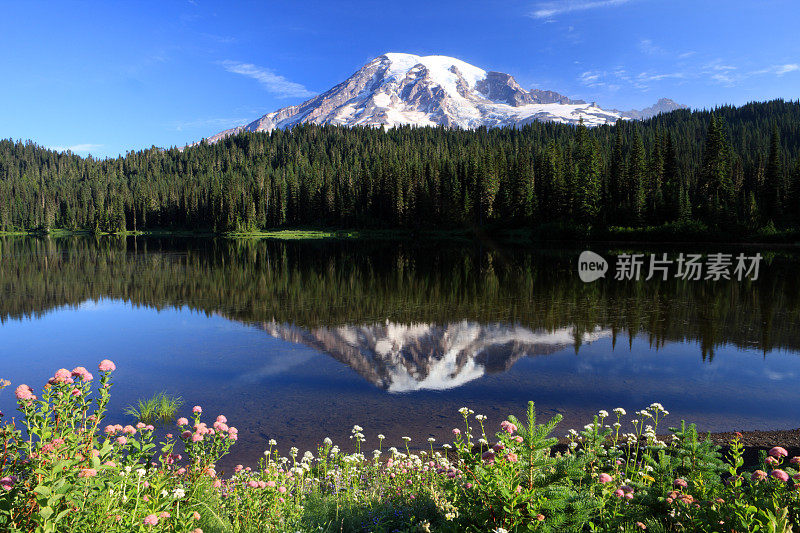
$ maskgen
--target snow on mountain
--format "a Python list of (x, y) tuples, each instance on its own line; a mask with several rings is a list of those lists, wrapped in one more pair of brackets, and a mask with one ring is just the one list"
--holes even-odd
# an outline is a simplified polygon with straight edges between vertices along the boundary
[(667, 98), (660, 98), (656, 104), (647, 108), (640, 110), (633, 110), (622, 112), (622, 116), (628, 118), (638, 120), (645, 120), (663, 113), (681, 109), (688, 109), (689, 107), (683, 104), (679, 104), (672, 100)]
[[(444, 390), (461, 386), (486, 374), (506, 371), (519, 359), (526, 356), (550, 354), (575, 345), (575, 333), (572, 328), (563, 328), (552, 331), (533, 331), (518, 325), (488, 324), (463, 321), (444, 325), (392, 323), (318, 328), (307, 330), (293, 325), (274, 322), (262, 323), (261, 328), (274, 337), (312, 347), (348, 365), (371, 383), (390, 392), (409, 392), (419, 390)], [(610, 335), (610, 331), (599, 329), (580, 335), (581, 344), (586, 344)]]
[(593, 103), (570, 99), (552, 91), (537, 90), (525, 91), (512, 76), (499, 72), (488, 72), (455, 58), (444, 56), (422, 56), (400, 53), (387, 53), (372, 60), (343, 82), (325, 92), (302, 103), (269, 113), (246, 125), (224, 131), (207, 139), (210, 143), (241, 131), (271, 131), (277, 128), (288, 128), (301, 123), (328, 124), (350, 126), (378, 126), (389, 128), (400, 125), (457, 127), (464, 128), (517, 126), (536, 121), (549, 121), (576, 124), (582, 119), (589, 126), (613, 123), (624, 116), (620, 111), (603, 109)]

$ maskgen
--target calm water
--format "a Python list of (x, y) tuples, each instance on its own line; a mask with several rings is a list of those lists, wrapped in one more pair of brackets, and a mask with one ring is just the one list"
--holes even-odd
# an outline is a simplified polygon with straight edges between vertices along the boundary
[[(797, 279), (800, 258), (787, 252), (767, 252), (757, 282), (627, 281), (602, 280), (586, 285), (578, 279), (576, 264), (580, 249), (563, 251), (507, 248), (490, 243), (445, 246), (441, 243), (259, 242), (180, 239), (0, 239), (0, 377), (39, 388), (58, 367), (93, 366), (107, 356), (117, 363), (110, 419), (124, 423), (133, 421), (122, 412), (137, 399), (163, 390), (184, 397), (188, 406), (200, 403), (208, 414), (224, 413), (240, 430), (240, 440), (227, 462), (255, 462), (271, 437), (286, 451), (290, 445), (309, 450), (327, 435), (349, 450), (348, 432), (354, 423), (364, 427), (371, 447), (381, 432), (395, 445), (406, 434), (422, 447), (430, 435), (442, 443), (459, 420), (457, 409), (465, 405), (487, 415), (495, 426), (509, 413), (521, 415), (527, 400), (534, 400), (541, 415), (563, 414), (559, 435), (571, 427), (582, 427), (597, 410), (621, 406), (632, 412), (657, 400), (672, 412), (667, 421), (692, 420), (703, 430), (799, 428), (800, 285)], [(0, 407), (9, 418), (15, 413), (12, 390), (0, 394)], [(633, 250), (593, 248), (608, 257)], [(642, 251), (675, 254), (692, 249)]]

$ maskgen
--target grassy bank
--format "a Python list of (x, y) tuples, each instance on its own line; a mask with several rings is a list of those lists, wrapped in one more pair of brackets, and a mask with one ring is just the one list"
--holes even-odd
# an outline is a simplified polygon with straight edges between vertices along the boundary
[[(1, 427), (2, 461), (0, 465), (0, 528), (4, 531), (162, 531), (223, 532), (298, 531), (451, 532), (474, 531), (789, 531), (800, 526), (800, 457), (789, 458), (786, 449), (773, 447), (753, 472), (743, 472), (743, 446), (735, 435), (724, 458), (712, 441), (700, 439), (693, 426), (682, 424), (665, 439), (658, 436), (668, 412), (659, 404), (651, 404), (623, 427), (624, 410), (601, 411), (581, 431), (568, 431), (569, 444), (564, 452), (551, 454), (560, 417), (538, 424), (532, 401), (525, 419), (491, 420), (464, 407), (450, 444), (428, 439), (426, 451), (410, 452), (408, 436), (394, 447), (354, 425), (349, 442), (339, 447), (325, 437), (317, 451), (279, 450), (275, 441), (266, 441), (264, 457), (256, 468), (237, 466), (231, 474), (217, 471), (215, 464), (238, 440), (238, 430), (222, 415), (207, 423), (200, 405), (176, 421), (175, 433), (156, 444), (153, 425), (119, 425), (105, 420), (115, 364), (107, 359), (99, 364), (99, 381), (84, 367), (57, 370), (39, 395), (23, 383), (14, 390), (22, 417)], [(1, 391), (9, 382), (0, 379)]]
[(48, 231), (36, 230), (25, 230), (0, 232), (0, 236), (17, 236), (24, 235), (57, 237), (102, 235), (170, 237), (218, 237), (242, 239), (314, 240), (327, 239), (350, 240), (410, 240), (415, 239), (461, 241), (483, 240), (488, 239), (503, 243), (515, 244), (562, 243), (691, 243), (783, 245), (800, 245), (800, 229), (786, 229), (778, 230), (770, 227), (754, 230), (745, 227), (711, 228), (695, 222), (665, 224), (660, 226), (638, 227), (585, 226), (566, 223), (547, 223), (532, 227), (518, 228), (495, 225), (477, 228), (431, 229), (368, 229), (311, 227), (297, 228), (278, 228), (248, 231), (215, 232), (210, 230), (157, 229), (144, 231), (130, 231), (111, 233), (82, 230), (52, 229)]

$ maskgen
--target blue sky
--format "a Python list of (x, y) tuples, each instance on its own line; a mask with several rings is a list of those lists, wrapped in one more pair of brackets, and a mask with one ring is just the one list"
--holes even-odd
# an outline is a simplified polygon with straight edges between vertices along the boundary
[(29, 139), (47, 147), (70, 148), (81, 155), (110, 156), (151, 146), (179, 146), (303, 100), (342, 81), (369, 60), (385, 52), (451, 55), (485, 69), (512, 73), (523, 87), (549, 89), (618, 109), (642, 108), (665, 96), (697, 108), (781, 97), (794, 100), (800, 97), (800, 39), (796, 38), (800, 12), (798, 0), (689, 0), (431, 1), (372, 2), (364, 1), (306, 2), (297, 0), (229, 2), (161, 0), (157, 2), (4, 2), (0, 19), (0, 138)]

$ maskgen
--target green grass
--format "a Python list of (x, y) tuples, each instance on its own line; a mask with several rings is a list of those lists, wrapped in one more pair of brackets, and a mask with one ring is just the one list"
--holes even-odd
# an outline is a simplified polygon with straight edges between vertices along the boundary
[(149, 398), (145, 399), (139, 399), (136, 406), (129, 406), (124, 413), (135, 417), (141, 422), (147, 424), (163, 423), (165, 424), (174, 420), (177, 411), (184, 403), (181, 397), (172, 396), (164, 392), (160, 392)]

